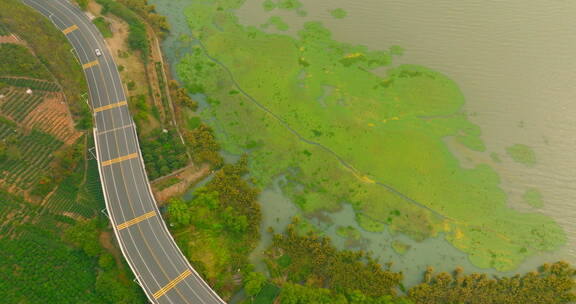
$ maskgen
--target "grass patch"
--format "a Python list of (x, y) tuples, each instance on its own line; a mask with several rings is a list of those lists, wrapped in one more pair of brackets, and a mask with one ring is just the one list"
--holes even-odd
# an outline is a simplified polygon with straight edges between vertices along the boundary
[(27, 48), (21, 45), (6, 43), (0, 45), (0, 58), (4, 58), (0, 63), (0, 76), (24, 76), (47, 80), (52, 80), (51, 76), (47, 69), (33, 56)]
[(172, 178), (168, 178), (157, 183), (156, 182), (155, 188), (159, 191), (163, 190), (171, 186), (176, 184), (182, 180), (176, 177), (170, 177)]
[(109, 38), (113, 37), (113, 34), (110, 28), (110, 23), (106, 21), (103, 17), (98, 17), (93, 20), (93, 22), (99, 30), (103, 36), (105, 38)]
[(268, 304), (273, 303), (274, 299), (276, 298), (280, 291), (280, 288), (272, 284), (268, 283), (267, 283), (255, 297), (252, 301), (252, 304)]

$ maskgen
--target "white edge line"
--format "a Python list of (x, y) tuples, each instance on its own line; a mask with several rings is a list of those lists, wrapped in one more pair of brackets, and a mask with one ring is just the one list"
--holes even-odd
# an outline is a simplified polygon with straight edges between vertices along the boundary
[(152, 199), (153, 204), (155, 210), (159, 213), (161, 225), (166, 233), (170, 237), (171, 243), (177, 250), (181, 255), (186, 263), (189, 267), (204, 284), (213, 295), (215, 295), (218, 300), (222, 303), (226, 303), (212, 288), (211, 286), (207, 284), (203, 277), (199, 275), (192, 265), (190, 263), (179, 247), (176, 243), (172, 235), (169, 231), (165, 222), (159, 210), (158, 205), (153, 194), (150, 183), (147, 177), (145, 166), (141, 152), (140, 146), (139, 145), (139, 141), (136, 130), (136, 125), (134, 124), (133, 133), (134, 131), (134, 137), (136, 138), (136, 142), (138, 146), (138, 152), (140, 156), (139, 158), (141, 162), (144, 172), (146, 179), (147, 188)]
[[(133, 273), (138, 281), (139, 285), (144, 289), (146, 289), (142, 286), (146, 286), (140, 281), (140, 277), (135, 270), (130, 260), (126, 258), (128, 256), (124, 250), (118, 231), (115, 224), (109, 203), (107, 197), (107, 193), (105, 184), (103, 180), (103, 174), (100, 162), (99, 152), (98, 146), (97, 129), (93, 127), (94, 140), (96, 149), (96, 153), (98, 168), (100, 179), (102, 189), (106, 207), (113, 230), (116, 238), (125, 260), (131, 269)], [(151, 299), (147, 292), (143, 292), (145, 293), (150, 303), (155, 303), (155, 301)]]

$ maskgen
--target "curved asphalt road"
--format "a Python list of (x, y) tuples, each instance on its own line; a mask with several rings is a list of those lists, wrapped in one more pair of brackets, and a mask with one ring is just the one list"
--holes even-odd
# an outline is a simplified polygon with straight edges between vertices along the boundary
[[(101, 181), (104, 192), (107, 210), (117, 239), (124, 256), (151, 303), (225, 303), (202, 279), (191, 266), (177, 246), (169, 232), (160, 214), (150, 188), (142, 159), (134, 124), (128, 109), (125, 95), (117, 68), (100, 33), (80, 9), (66, 0), (21, 0), (26, 4), (37, 10), (51, 20), (66, 36), (74, 48), (84, 70), (88, 85), (95, 123), (94, 134)], [(96, 56), (95, 49), (102, 50), (102, 56)]]

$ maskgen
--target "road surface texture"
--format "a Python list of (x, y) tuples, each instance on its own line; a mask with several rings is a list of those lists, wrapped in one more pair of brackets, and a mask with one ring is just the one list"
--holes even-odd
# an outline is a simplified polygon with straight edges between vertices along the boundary
[[(52, 21), (66, 36), (71, 43), (83, 68), (89, 89), (90, 100), (95, 120), (94, 134), (101, 181), (104, 192), (107, 211), (122, 252), (124, 256), (151, 303), (225, 303), (195, 271), (177, 246), (169, 232), (159, 212), (147, 178), (134, 124), (127, 105), (127, 100), (117, 68), (103, 38), (84, 12), (67, 0), (21, 0), (26, 4), (37, 10)], [(95, 49), (101, 50), (101, 56), (96, 55)]]

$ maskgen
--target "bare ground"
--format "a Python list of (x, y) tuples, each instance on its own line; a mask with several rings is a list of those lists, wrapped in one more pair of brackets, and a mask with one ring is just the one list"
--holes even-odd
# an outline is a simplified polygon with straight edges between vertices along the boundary
[(22, 122), (23, 126), (28, 129), (37, 128), (56, 137), (67, 145), (73, 144), (83, 133), (76, 130), (75, 128), (73, 119), (68, 107), (63, 98), (63, 94), (61, 93), (47, 94), (43, 102), (30, 112)]
[(15, 35), (6, 35), (4, 36), (0, 36), (0, 44), (5, 43), (11, 43), (15, 44), (26, 45), (25, 42)]
[(155, 197), (159, 205), (163, 205), (168, 199), (172, 197), (181, 195), (185, 193), (191, 186), (210, 174), (210, 169), (208, 165), (204, 165), (199, 168), (193, 165), (191, 165), (170, 175), (168, 175), (154, 181), (152, 184), (153, 189), (155, 188), (154, 185), (165, 179), (173, 177), (179, 178), (181, 181), (160, 191), (154, 191)]

